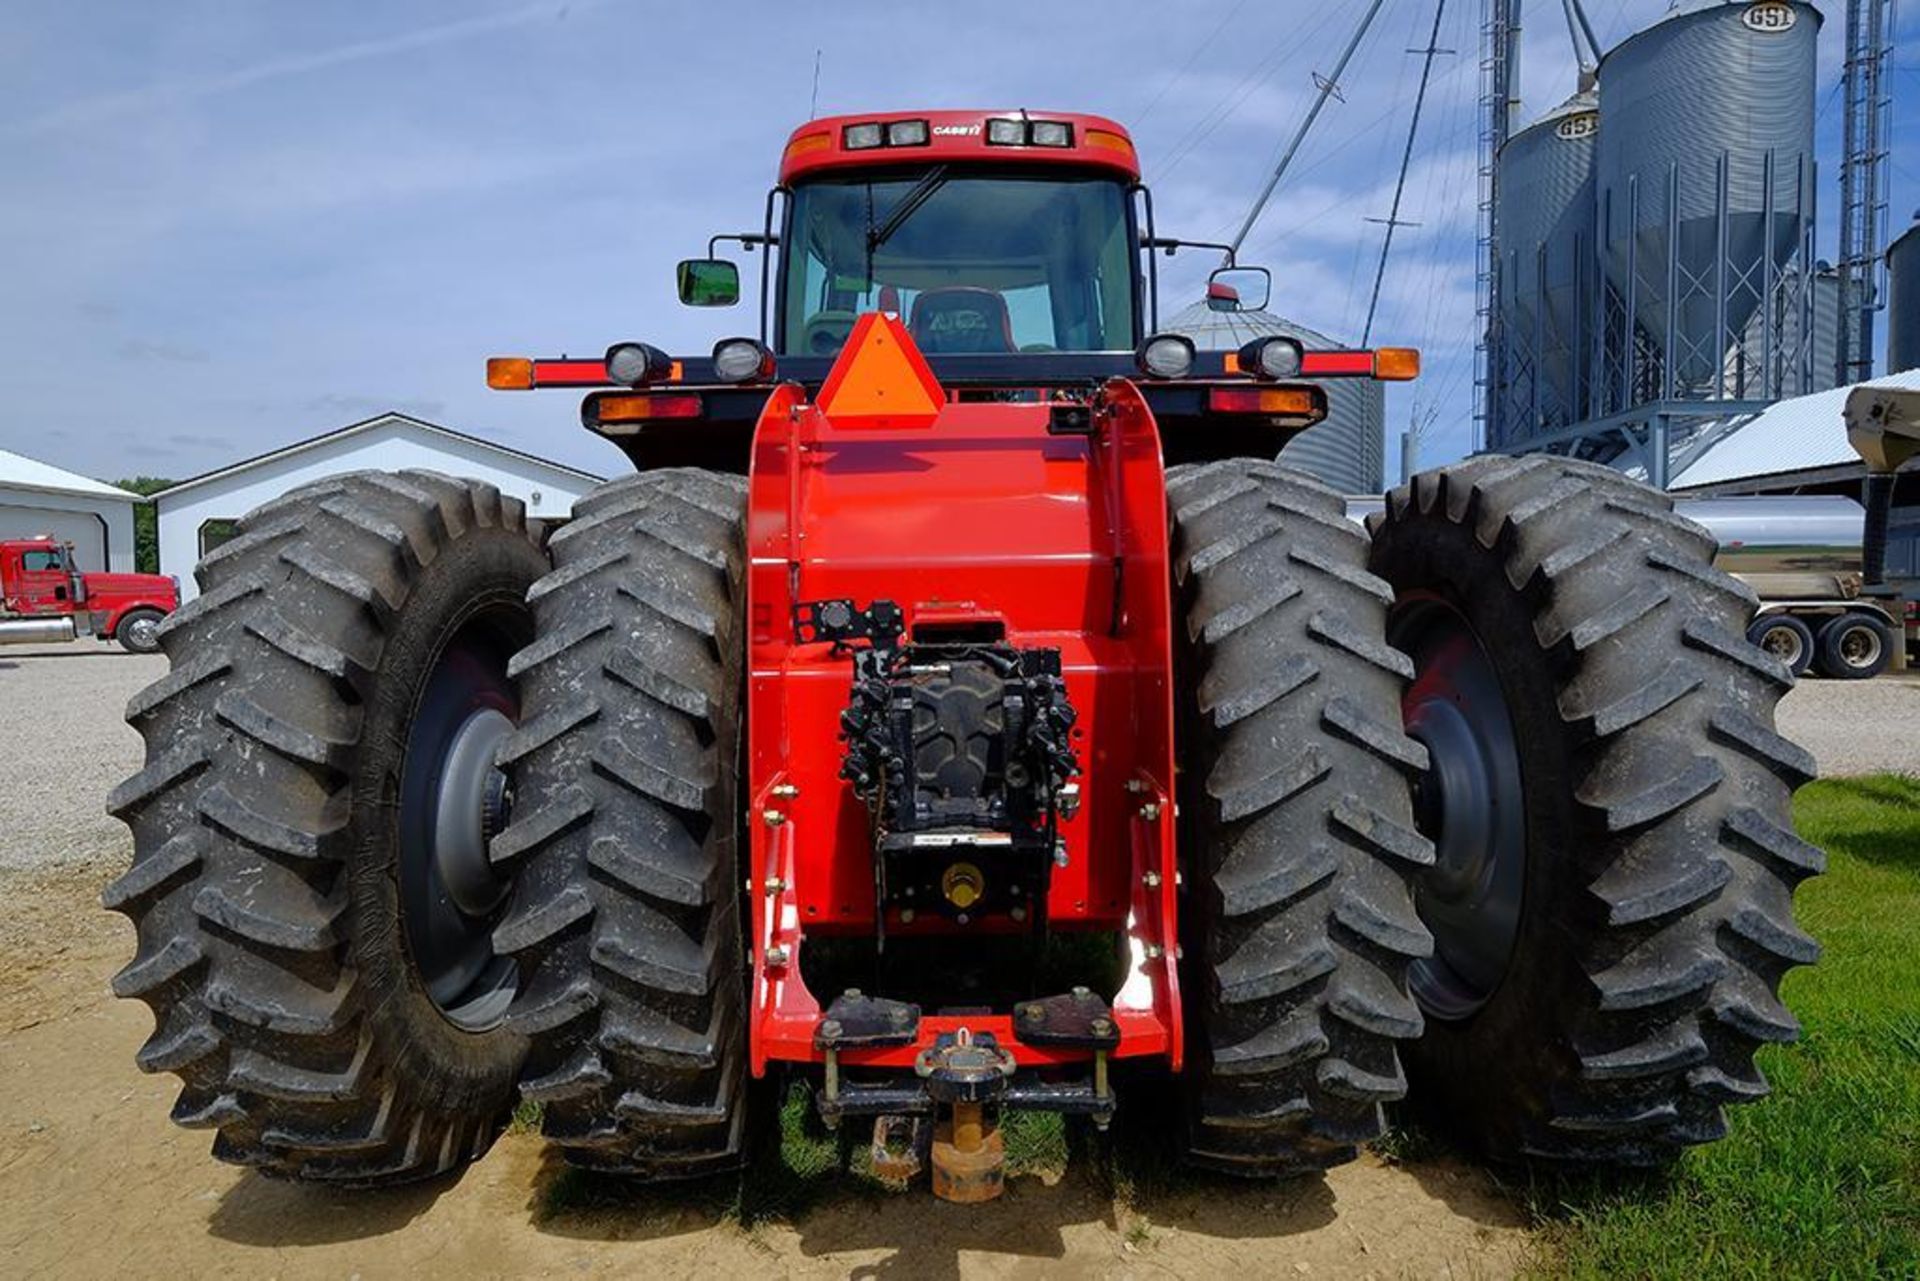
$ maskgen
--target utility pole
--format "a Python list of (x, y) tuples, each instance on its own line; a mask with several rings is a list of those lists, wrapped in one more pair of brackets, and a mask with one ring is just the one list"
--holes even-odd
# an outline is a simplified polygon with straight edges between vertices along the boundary
[(1292, 137), (1275, 170), (1266, 183), (1231, 242), (1226, 255), (1227, 261), (1231, 263), (1313, 125), (1329, 97), (1338, 94), (1338, 82), (1385, 0), (1373, 0), (1337, 62), (1331, 75), (1323, 78), (1316, 73), (1314, 78), (1319, 91), (1318, 95)]
[(1423, 65), (1390, 211), (1385, 221), (1385, 233), (1362, 335), (1361, 347), (1369, 346), (1385, 272), (1396, 229), (1400, 226), (1413, 226), (1418, 224), (1401, 222), (1398, 216), (1435, 55), (1443, 52), (1451, 54), (1453, 50), (1442, 50), (1437, 47), (1437, 40), (1447, 0), (1436, 0), (1432, 30), (1425, 50), (1409, 50), (1424, 53)]

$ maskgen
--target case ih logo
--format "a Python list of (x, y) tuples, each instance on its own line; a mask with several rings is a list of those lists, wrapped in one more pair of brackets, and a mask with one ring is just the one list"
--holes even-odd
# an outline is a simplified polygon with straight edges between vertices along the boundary
[(1797, 20), (1797, 15), (1792, 5), (1781, 0), (1764, 0), (1749, 7), (1742, 15), (1742, 23), (1754, 31), (1769, 34), (1787, 31), (1794, 26)]
[(982, 131), (982, 126), (978, 123), (967, 125), (939, 125), (932, 128), (932, 134), (936, 136), (972, 136), (979, 135)]

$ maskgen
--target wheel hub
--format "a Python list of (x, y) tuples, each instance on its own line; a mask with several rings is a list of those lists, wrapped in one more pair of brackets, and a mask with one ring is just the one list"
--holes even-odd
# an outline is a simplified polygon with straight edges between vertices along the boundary
[(497, 908), (507, 893), (509, 883), (495, 874), (487, 855), (488, 838), (503, 825), (507, 796), (506, 777), (494, 764), (498, 746), (513, 729), (513, 722), (496, 708), (481, 708), (465, 719), (448, 748), (439, 784), (433, 849), (441, 880), (454, 904), (468, 916), (484, 916)]
[(452, 1023), (468, 1030), (479, 1031), (497, 1024), (514, 996), (518, 974), (512, 960), (494, 952), (490, 936), (510, 892), (510, 882), (496, 873), (487, 854), (491, 838), (504, 827), (512, 803), (511, 785), (495, 763), (499, 748), (514, 728), (515, 699), (504, 671), (506, 655), (477, 620), (450, 640), (426, 683), (409, 734), (399, 817), (402, 906), (407, 942), (427, 994)]
[(1484, 1005), (1505, 975), (1519, 929), (1524, 882), (1525, 830), (1518, 743), (1497, 674), (1477, 636), (1453, 606), (1437, 600), (1414, 600), (1397, 612), (1391, 631), (1394, 644), (1413, 658), (1418, 675), (1402, 702), (1407, 732), (1427, 748), (1432, 764), (1416, 788), (1416, 821), (1436, 846), (1436, 860), (1416, 884), (1416, 907), (1435, 938), (1435, 954), (1414, 964), (1409, 980), (1415, 996), (1429, 1013), (1442, 1018), (1464, 1018)]

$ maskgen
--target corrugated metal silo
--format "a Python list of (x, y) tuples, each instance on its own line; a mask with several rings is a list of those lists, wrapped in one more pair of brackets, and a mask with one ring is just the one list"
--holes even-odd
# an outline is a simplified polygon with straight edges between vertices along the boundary
[(1888, 303), (1888, 373), (1920, 368), (1920, 221), (1893, 242), (1888, 253), (1889, 298)]
[(1607, 280), (1623, 312), (1630, 309), (1640, 375), (1624, 393), (1625, 405), (1664, 395), (1684, 397), (1724, 395), (1727, 357), (1760, 307), (1772, 276), (1801, 248), (1813, 207), (1814, 88), (1819, 11), (1800, 0), (1692, 0), (1609, 51), (1600, 65), (1602, 123), (1596, 157), (1597, 214)]
[[(1281, 453), (1280, 461), (1312, 474), (1346, 494), (1375, 494), (1381, 492), (1384, 460), (1384, 393), (1382, 384), (1369, 379), (1335, 379), (1324, 384), (1328, 397), (1328, 419), (1293, 438)], [(1235, 350), (1255, 337), (1277, 335), (1298, 338), (1307, 349), (1337, 349), (1348, 346), (1312, 329), (1264, 311), (1216, 312), (1202, 302), (1186, 307), (1162, 324), (1162, 329), (1187, 335), (1201, 350)]]
[(1582, 278), (1593, 249), (1595, 160), (1600, 100), (1592, 90), (1578, 93), (1530, 126), (1513, 135), (1500, 152), (1496, 222), (1501, 264), (1501, 403), (1492, 445), (1499, 447), (1572, 424), (1584, 416), (1587, 339)]

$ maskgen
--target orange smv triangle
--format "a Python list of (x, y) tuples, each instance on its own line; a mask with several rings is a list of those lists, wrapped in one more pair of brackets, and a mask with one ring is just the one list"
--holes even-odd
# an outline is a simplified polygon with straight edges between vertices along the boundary
[(815, 404), (836, 424), (914, 428), (932, 425), (945, 401), (945, 393), (904, 326), (896, 318), (878, 311), (860, 316), (821, 388)]

